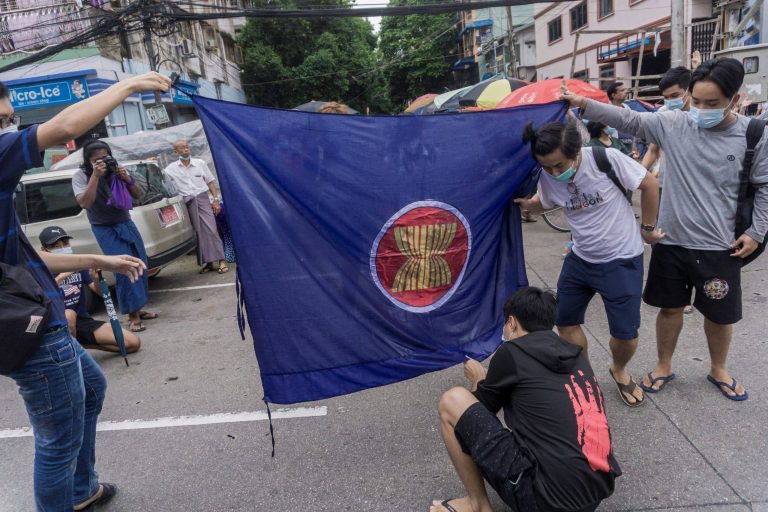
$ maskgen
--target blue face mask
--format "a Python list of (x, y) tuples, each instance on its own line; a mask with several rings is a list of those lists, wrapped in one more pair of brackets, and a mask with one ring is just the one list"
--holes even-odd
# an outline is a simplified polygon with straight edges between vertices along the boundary
[(576, 167), (572, 167), (567, 170), (558, 176), (553, 176), (553, 178), (561, 182), (566, 182), (570, 180), (572, 178), (576, 171)]
[(180, 155), (179, 158), (180, 160), (185, 161), (189, 161), (191, 159), (191, 155), (183, 156)]
[(617, 129), (612, 127), (607, 127), (606, 132), (608, 136), (613, 137), (617, 134)]
[(700, 109), (692, 105), (691, 105), (689, 113), (691, 117), (697, 124), (701, 128), (713, 128), (722, 122), (725, 118), (727, 113), (731, 106), (732, 101), (725, 109)]
[(72, 247), (61, 247), (63, 248), (59, 248), (51, 249), (50, 252), (64, 254), (73, 254), (73, 250)]
[(683, 108), (684, 104), (684, 98), (676, 98), (674, 99), (664, 100), (664, 104), (667, 109), (671, 111), (674, 110), (679, 110)]

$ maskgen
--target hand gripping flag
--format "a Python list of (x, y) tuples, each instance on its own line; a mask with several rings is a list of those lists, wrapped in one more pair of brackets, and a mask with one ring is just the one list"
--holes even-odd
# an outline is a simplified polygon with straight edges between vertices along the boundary
[(465, 354), (482, 360), (500, 344), (503, 302), (510, 293), (526, 284), (519, 211), (510, 198), (527, 193), (534, 184), (537, 170), (528, 145), (522, 143), (522, 129), (528, 121), (540, 124), (565, 118), (564, 102), (501, 111), (427, 116), (370, 117), (273, 110), (197, 97), (193, 98), (210, 144), (230, 222), (238, 263), (238, 274), (267, 402), (286, 404), (327, 398), (406, 379), (463, 362)]

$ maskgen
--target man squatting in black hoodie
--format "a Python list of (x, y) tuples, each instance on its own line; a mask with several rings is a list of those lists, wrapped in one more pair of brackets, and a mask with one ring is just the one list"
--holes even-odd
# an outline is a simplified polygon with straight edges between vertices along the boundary
[[(614, 479), (622, 473), (612, 452), (610, 431), (604, 410), (602, 392), (581, 347), (567, 342), (553, 333), (557, 310), (557, 298), (550, 292), (531, 287), (519, 290), (506, 300), (504, 311), (503, 343), (491, 359), (487, 372), (479, 362), (468, 358), (464, 366), (464, 374), (471, 383), (471, 392), (460, 386), (444, 392), (439, 404), (442, 436), (453, 464), (468, 493), (465, 498), (432, 502), (431, 512), (492, 512), (483, 479), (487, 480), (507, 505), (517, 512), (593, 511), (614, 491)], [(506, 429), (495, 414), (503, 407)]]

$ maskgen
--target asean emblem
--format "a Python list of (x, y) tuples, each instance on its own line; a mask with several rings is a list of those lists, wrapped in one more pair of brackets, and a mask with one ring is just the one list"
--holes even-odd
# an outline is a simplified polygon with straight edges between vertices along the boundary
[(471, 250), (471, 233), (469, 224), (463, 215), (453, 206), (437, 201), (420, 201), (409, 204), (391, 217), (384, 225), (373, 243), (370, 259), (370, 270), (374, 281), (381, 292), (398, 307), (414, 313), (425, 313), (437, 309), (450, 299), (462, 281)]

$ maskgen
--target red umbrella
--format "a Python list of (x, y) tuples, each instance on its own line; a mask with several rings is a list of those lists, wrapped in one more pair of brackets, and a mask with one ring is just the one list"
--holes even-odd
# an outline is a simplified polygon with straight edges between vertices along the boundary
[[(497, 109), (524, 105), (548, 103), (560, 100), (561, 94), (562, 79), (550, 79), (533, 83), (514, 91), (504, 98), (496, 107)], [(599, 101), (604, 103), (608, 103), (608, 98), (606, 93), (584, 81), (572, 79), (567, 79), (566, 83), (568, 90), (574, 94)]]

